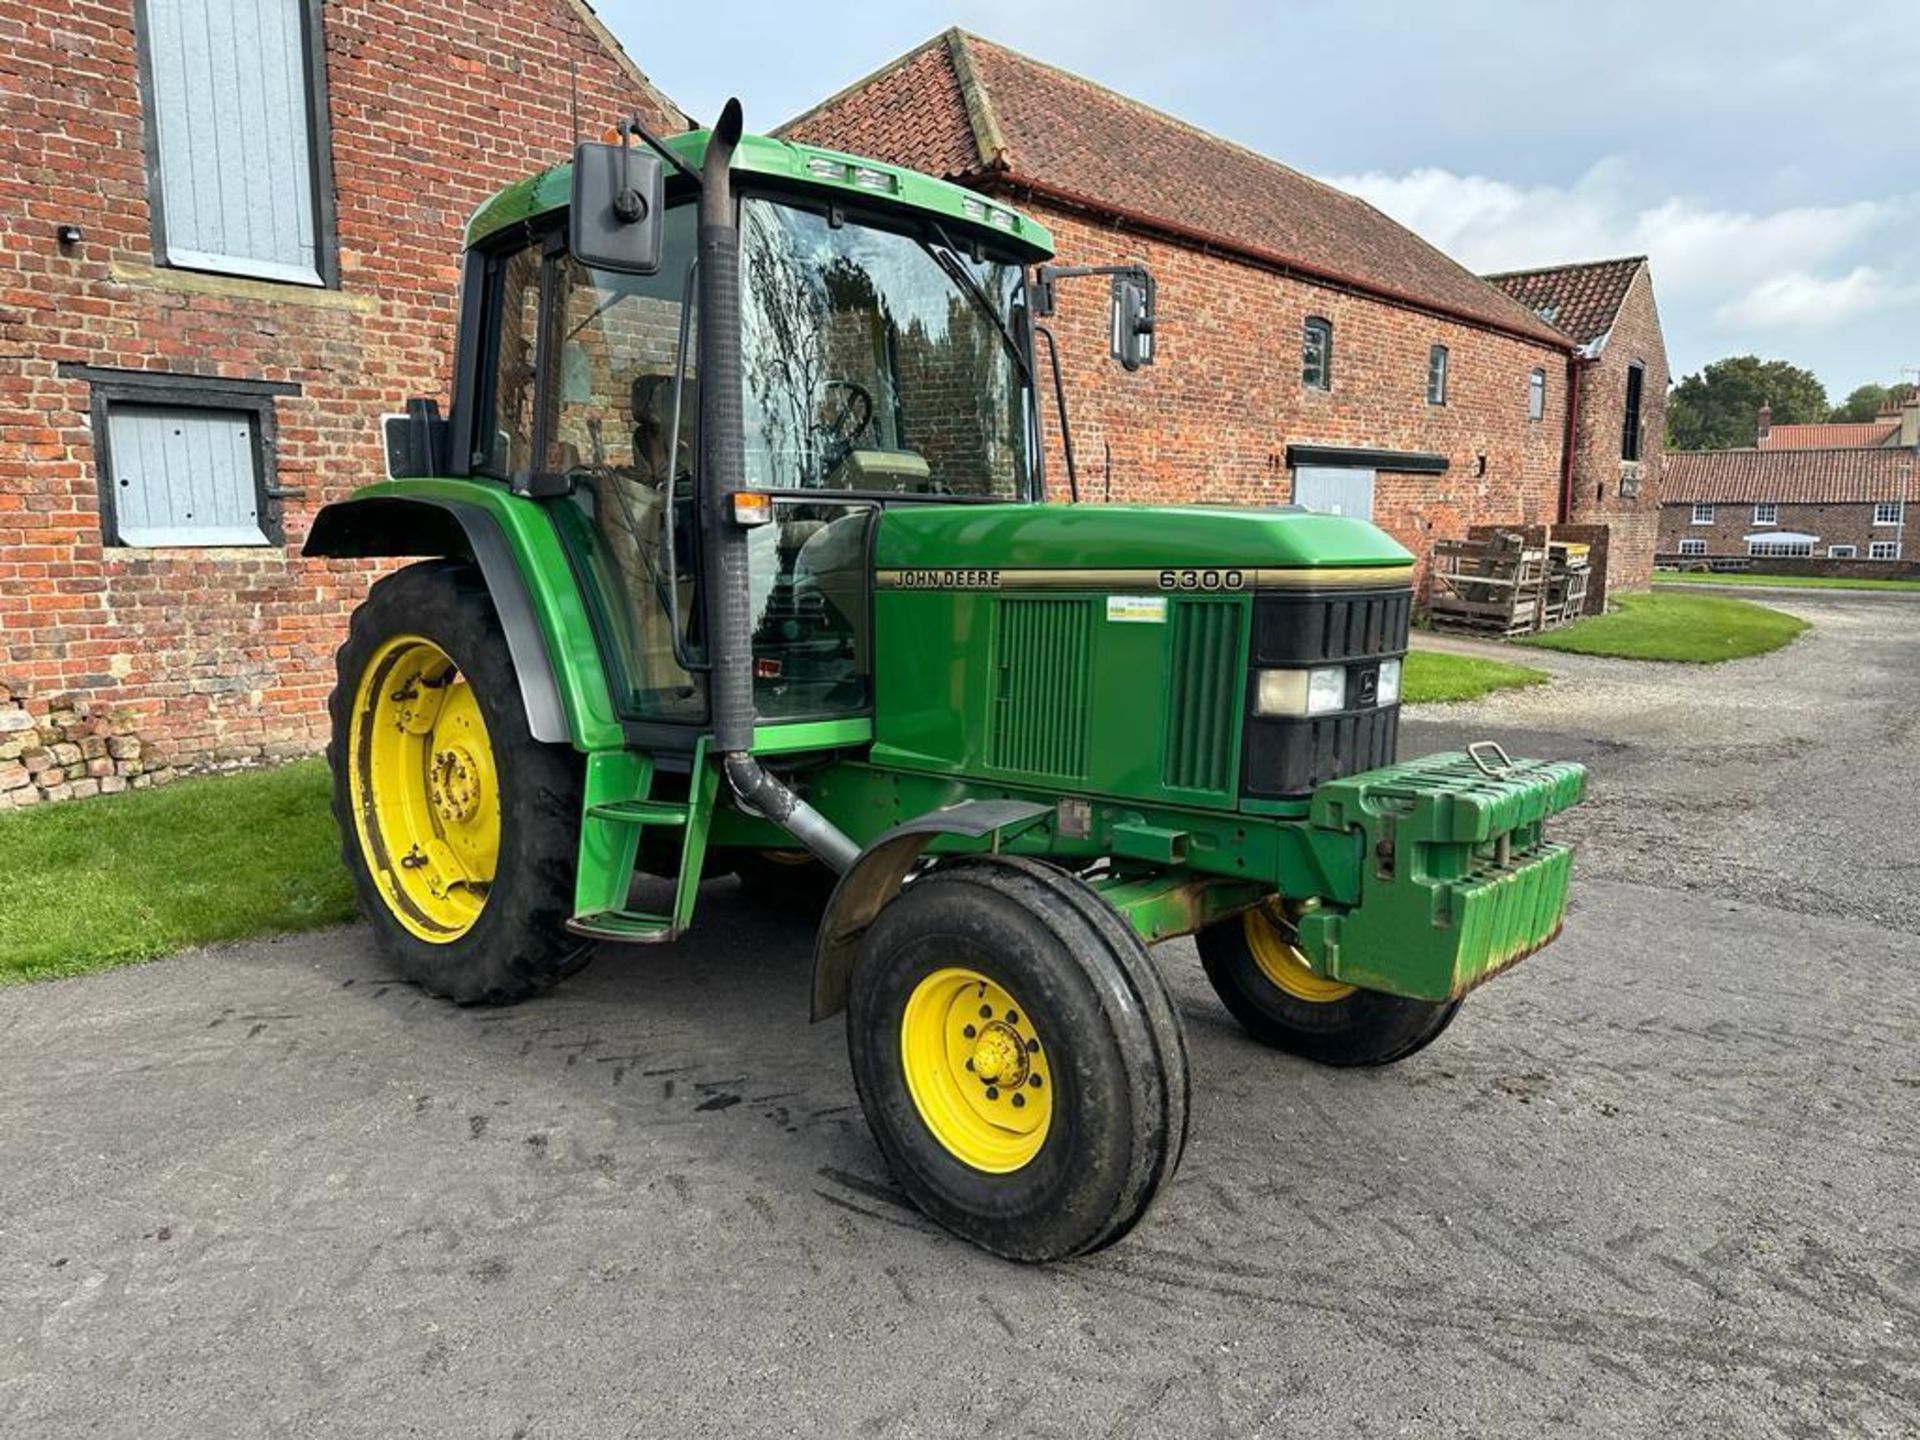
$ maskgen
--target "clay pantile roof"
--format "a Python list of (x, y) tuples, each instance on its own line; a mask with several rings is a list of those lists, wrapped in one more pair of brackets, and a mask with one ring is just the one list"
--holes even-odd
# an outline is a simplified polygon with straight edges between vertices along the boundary
[(1781, 425), (1772, 426), (1767, 437), (1760, 441), (1760, 448), (1772, 450), (1850, 448), (1874, 448), (1886, 446), (1897, 436), (1900, 426), (1898, 419), (1891, 421)]
[(1485, 276), (1486, 280), (1582, 345), (1591, 346), (1606, 336), (1634, 279), (1646, 262), (1644, 255), (1529, 270), (1505, 272)]
[(945, 32), (777, 129), (782, 137), (865, 155), (979, 186), (998, 185), (1281, 269), (1565, 348), (1566, 336), (1372, 206), (1338, 189), (1093, 83), (957, 29)]
[(1769, 503), (1806, 504), (1920, 502), (1920, 481), (1914, 453), (1905, 449), (1856, 449), (1772, 450), (1747, 449), (1709, 452), (1667, 452), (1663, 463), (1661, 484), (1663, 504), (1723, 503), (1728, 504)]

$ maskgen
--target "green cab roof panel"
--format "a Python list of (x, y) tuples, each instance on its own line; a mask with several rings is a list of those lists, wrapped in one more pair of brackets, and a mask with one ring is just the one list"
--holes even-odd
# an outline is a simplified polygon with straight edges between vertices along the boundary
[[(1051, 258), (1054, 240), (1043, 225), (1003, 205), (946, 181), (878, 161), (764, 136), (743, 135), (730, 166), (735, 175), (760, 176), (823, 193), (842, 193), (849, 202), (932, 214), (985, 241), (1009, 247), (1031, 262)], [(569, 205), (573, 168), (567, 162), (513, 183), (482, 204), (467, 224), (466, 245), (471, 246), (514, 226)], [(710, 131), (698, 130), (665, 138), (663, 145), (696, 172), (701, 168)]]
[(1383, 531), (1365, 521), (1287, 507), (1256, 509), (1199, 505), (1155, 506), (1112, 504), (949, 504), (896, 506), (885, 513), (875, 542), (874, 565), (883, 570), (947, 570), (957, 567), (990, 570), (1080, 570), (1161, 568), (1329, 569), (1407, 567), (1410, 582), (1414, 556)]

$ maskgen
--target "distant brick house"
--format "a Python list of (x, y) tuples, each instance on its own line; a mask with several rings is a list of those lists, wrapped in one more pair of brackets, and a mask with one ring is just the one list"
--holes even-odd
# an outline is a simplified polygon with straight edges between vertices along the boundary
[(1571, 521), (1608, 526), (1609, 558), (1604, 582), (1608, 590), (1644, 588), (1651, 580), (1660, 515), (1668, 365), (1648, 260), (1637, 256), (1487, 276), (1489, 281), (1565, 333), (1580, 346), (1574, 364), (1574, 417), (1568, 496)]
[[(1108, 294), (1096, 284), (1062, 285), (1057, 319), (1083, 494), (1092, 499), (1306, 504), (1372, 516), (1418, 555), (1480, 523), (1549, 524), (1560, 516), (1568, 367), (1575, 347), (1566, 334), (1360, 200), (1139, 103), (957, 29), (934, 38), (782, 127), (794, 138), (909, 165), (1013, 201), (1052, 229), (1063, 262), (1098, 264), (1145, 262), (1159, 283), (1155, 364), (1129, 376), (1108, 362)], [(1051, 476), (1062, 474), (1050, 410)]]
[(1899, 448), (1912, 451), (1920, 448), (1920, 395), (1901, 405), (1884, 407), (1873, 421), (1774, 425), (1770, 405), (1763, 404), (1757, 413), (1756, 447), (1764, 450), (1809, 449)]
[(1663, 563), (1681, 564), (1740, 559), (1832, 560), (1845, 567), (1920, 560), (1920, 464), (1913, 450), (1878, 446), (1822, 449), (1749, 449), (1713, 452), (1675, 452), (1668, 454), (1658, 549)]
[(571, 89), (588, 124), (638, 110), (658, 126), (680, 129), (686, 120), (620, 50), (583, 0), (39, 0), (0, 0), (0, 350), (0, 804), (142, 784), (153, 764), (312, 751), (323, 736), (331, 654), (368, 577), (357, 562), (301, 562), (297, 551), (316, 508), (383, 473), (376, 418), (416, 394), (444, 396), (451, 366), (461, 226), (489, 192), (566, 154), (572, 138)]

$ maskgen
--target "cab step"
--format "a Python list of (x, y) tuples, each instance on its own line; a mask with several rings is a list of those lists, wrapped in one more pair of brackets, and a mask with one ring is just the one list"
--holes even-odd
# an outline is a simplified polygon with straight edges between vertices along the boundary
[(683, 802), (662, 800), (630, 799), (589, 805), (586, 812), (589, 818), (630, 825), (674, 827), (686, 826), (691, 808)]
[(571, 933), (604, 941), (629, 944), (671, 942), (684, 932), (671, 917), (620, 910), (604, 910), (569, 918), (564, 927)]

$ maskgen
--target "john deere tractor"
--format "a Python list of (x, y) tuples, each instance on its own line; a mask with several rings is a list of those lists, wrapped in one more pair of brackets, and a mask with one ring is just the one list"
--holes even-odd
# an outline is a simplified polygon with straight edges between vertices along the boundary
[[(725, 872), (816, 917), (812, 1016), (844, 1015), (854, 1081), (875, 1139), (908, 1195), (942, 1226), (1007, 1257), (1041, 1261), (1097, 1250), (1131, 1229), (1179, 1161), (1189, 1125), (1189, 1072), (1180, 1018), (1147, 947), (1190, 933), (1221, 1002), (1264, 1045), (1331, 1066), (1384, 1065), (1433, 1042), (1471, 989), (1553, 938), (1566, 905), (1570, 854), (1543, 827), (1582, 793), (1579, 766), (1512, 760), (1492, 747), (1394, 763), (1413, 558), (1369, 523), (1299, 510), (1081, 504), (1043, 468), (1041, 370), (1054, 286), (1087, 273), (1107, 277), (1114, 355), (1128, 368), (1152, 362), (1153, 281), (1135, 267), (1053, 267), (1047, 231), (996, 200), (878, 162), (744, 134), (732, 102), (713, 129), (659, 140), (636, 123), (490, 199), (469, 223), (451, 412), (420, 400), (386, 423), (389, 478), (318, 514), (307, 555), (413, 558), (377, 581), (352, 618), (331, 703), (334, 805), (361, 903), (395, 967), (455, 1003), (516, 1002), (570, 975), (607, 946), (671, 942), (693, 927), (702, 878)], [(643, 912), (630, 897), (641, 872), (669, 880), (672, 901)]]

